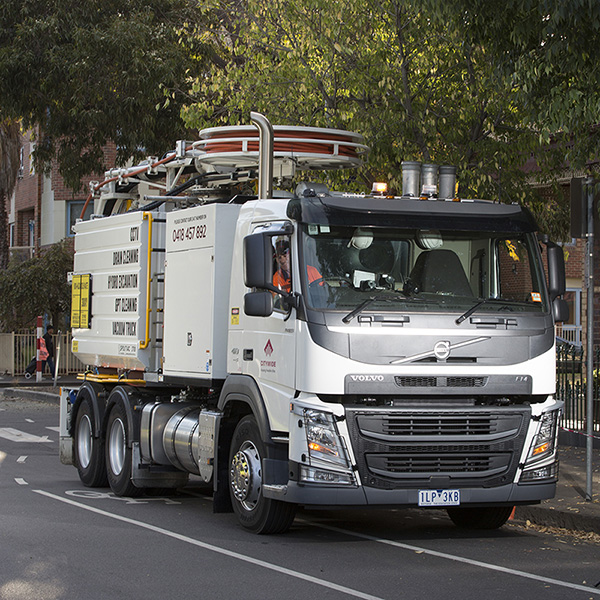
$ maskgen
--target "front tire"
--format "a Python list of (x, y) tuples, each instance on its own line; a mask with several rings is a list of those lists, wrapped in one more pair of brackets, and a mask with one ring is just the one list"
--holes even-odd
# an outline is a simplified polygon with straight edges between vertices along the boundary
[(108, 420), (105, 451), (107, 479), (111, 489), (117, 496), (135, 497), (140, 495), (142, 490), (134, 485), (131, 479), (132, 471), (132, 454), (128, 436), (128, 420), (124, 408), (118, 403), (113, 406)]
[(87, 487), (106, 487), (108, 483), (104, 455), (104, 441), (101, 435), (95, 436), (94, 427), (95, 418), (93, 405), (88, 397), (84, 397), (81, 402), (76, 417), (74, 436), (74, 461), (81, 481)]
[(266, 455), (266, 448), (261, 438), (257, 423), (253, 416), (246, 416), (239, 422), (234, 432), (230, 449), (229, 466), (229, 489), (234, 512), (242, 526), (251, 531), (258, 534), (269, 534), (282, 533), (288, 530), (294, 520), (296, 505), (279, 501), (264, 497), (262, 493), (262, 460)]
[(466, 529), (488, 530), (497, 529), (503, 526), (509, 518), (512, 512), (514, 507), (510, 506), (505, 506), (501, 507), (458, 507), (448, 508), (447, 512), (450, 518), (456, 526)]

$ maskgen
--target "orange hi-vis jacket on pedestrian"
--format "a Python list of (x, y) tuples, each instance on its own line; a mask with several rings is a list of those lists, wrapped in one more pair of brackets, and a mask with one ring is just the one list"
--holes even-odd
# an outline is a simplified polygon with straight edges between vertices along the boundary
[(41, 361), (45, 361), (48, 359), (49, 353), (46, 346), (45, 340), (41, 337), (39, 341), (40, 342), (39, 351), (39, 360)]

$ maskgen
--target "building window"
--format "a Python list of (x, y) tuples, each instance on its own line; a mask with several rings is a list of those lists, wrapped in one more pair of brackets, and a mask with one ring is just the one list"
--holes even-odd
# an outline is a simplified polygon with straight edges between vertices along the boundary
[[(71, 237), (74, 235), (72, 229), (76, 222), (80, 217), (85, 202), (81, 200), (82, 201), (75, 201), (67, 202), (67, 213), (66, 217), (67, 221), (67, 236)], [(87, 206), (84, 216), (84, 220), (89, 220), (93, 211), (93, 200)]]
[(28, 222), (28, 241), (27, 246), (32, 247), (36, 246), (35, 245), (35, 220), (31, 219)]

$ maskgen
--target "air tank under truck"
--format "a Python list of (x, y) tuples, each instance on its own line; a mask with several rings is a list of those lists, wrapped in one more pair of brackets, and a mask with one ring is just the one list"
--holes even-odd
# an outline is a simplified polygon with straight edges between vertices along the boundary
[[(504, 525), (515, 505), (536, 503), (554, 495), (558, 471), (556, 440), (561, 402), (555, 400), (555, 322), (566, 318), (563, 250), (538, 234), (531, 214), (519, 205), (455, 198), (455, 168), (403, 162), (403, 196), (391, 197), (377, 183), (369, 194), (342, 193), (302, 178), (302, 172), (360, 166), (367, 150), (360, 135), (338, 130), (271, 125), (264, 116), (252, 112), (253, 125), (204, 129), (196, 142), (178, 142), (173, 152), (133, 167), (112, 170), (93, 190), (94, 216), (76, 223), (72, 313), (73, 351), (87, 367), (79, 387), (61, 391), (61, 460), (76, 467), (84, 486), (108, 486), (120, 497), (185, 486), (191, 477), (213, 486), (215, 512), (233, 511), (244, 527), (257, 533), (283, 532), (291, 526), (297, 506), (346, 507), (443, 507), (457, 526), (492, 529)], [(541, 256), (547, 256), (548, 284)]]

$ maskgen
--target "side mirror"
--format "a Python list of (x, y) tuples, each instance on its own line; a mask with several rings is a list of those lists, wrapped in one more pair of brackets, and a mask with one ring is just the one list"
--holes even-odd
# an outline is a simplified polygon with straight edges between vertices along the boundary
[(273, 313), (273, 295), (268, 291), (257, 291), (245, 294), (244, 299), (244, 311), (247, 316), (268, 317)]
[(552, 311), (555, 323), (568, 321), (569, 317), (569, 307), (566, 301), (562, 297), (566, 291), (566, 281), (564, 257), (563, 248), (552, 242), (547, 242), (548, 270), (548, 289), (552, 306)]
[(271, 289), (273, 286), (272, 282), (273, 276), (273, 265), (271, 241), (271, 237), (262, 233), (256, 233), (244, 237), (244, 282), (247, 287), (265, 289)]
[(568, 303), (564, 299), (560, 298), (556, 298), (552, 304), (552, 311), (555, 324), (568, 321), (570, 312)]
[(563, 248), (552, 242), (547, 242), (548, 269), (548, 290), (552, 303), (557, 297), (565, 295), (566, 290), (566, 281), (564, 257)]

